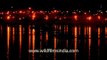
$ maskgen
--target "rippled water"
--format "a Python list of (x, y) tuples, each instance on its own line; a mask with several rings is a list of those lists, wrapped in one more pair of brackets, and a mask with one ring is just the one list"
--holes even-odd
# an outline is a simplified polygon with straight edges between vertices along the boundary
[[(96, 26), (80, 26), (62, 25), (57, 25), (53, 24), (53, 25), (40, 26), (32, 25), (0, 25), (0, 60), (33, 60), (38, 60), (42, 59), (43, 60), (47, 59), (52, 60), (60, 60), (58, 59), (67, 60), (101, 60), (103, 58), (107, 59), (106, 57), (107, 45), (107, 27), (105, 26), (100, 27)], [(74, 52), (75, 53), (55, 53), (57, 52), (49, 53), (33, 53), (35, 52), (29, 53), (29, 50), (42, 49), (50, 49), (48, 48), (53, 49), (78, 49), (79, 51), (78, 53)]]

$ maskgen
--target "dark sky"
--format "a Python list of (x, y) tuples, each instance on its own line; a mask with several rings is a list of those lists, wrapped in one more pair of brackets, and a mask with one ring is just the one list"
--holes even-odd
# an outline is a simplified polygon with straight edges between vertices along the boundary
[[(5, 8), (10, 8), (8, 7), (13, 6), (18, 8), (22, 8), (30, 6), (36, 8), (50, 8), (54, 7), (59, 8), (72, 9), (73, 8), (86, 9), (94, 9), (95, 7), (95, 9), (100, 7), (101, 3), (103, 5), (107, 4), (102, 2), (105, 2), (102, 0), (0, 0), (0, 7)], [(104, 8), (106, 8), (105, 5)]]

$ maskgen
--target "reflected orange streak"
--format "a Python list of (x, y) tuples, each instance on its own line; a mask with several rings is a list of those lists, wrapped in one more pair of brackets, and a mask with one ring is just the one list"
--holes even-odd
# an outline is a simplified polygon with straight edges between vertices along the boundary
[(34, 51), (35, 47), (35, 29), (32, 29), (32, 48)]
[(107, 27), (105, 27), (105, 38), (107, 38)]
[(98, 28), (98, 38), (100, 38), (100, 28)]
[(87, 26), (86, 31), (87, 36), (89, 33), (89, 28)]
[(77, 37), (77, 27), (75, 27), (74, 30), (74, 36)]
[[(31, 28), (30, 30), (31, 25), (29, 25), (28, 28), (28, 36), (29, 34), (28, 39), (29, 39), (28, 42), (28, 48), (30, 51), (31, 45)], [(30, 60), (30, 52), (29, 54), (29, 60)]]
[(56, 42), (57, 38), (55, 36), (54, 38), (54, 49), (56, 49)]
[[(54, 49), (56, 49), (56, 48), (57, 40), (56, 42), (57, 38), (55, 36), (54, 38)], [(54, 52), (54, 60), (56, 60), (56, 52)]]
[(87, 30), (85, 26), (84, 30), (84, 34), (86, 37), (86, 35)]
[(64, 32), (68, 32), (68, 25), (67, 25), (65, 26), (64, 27)]
[(21, 57), (21, 53), (22, 45), (22, 25), (19, 25), (19, 57)]
[(107, 27), (105, 27), (105, 34), (107, 34)]
[(11, 27), (7, 26), (7, 57), (9, 60), (9, 52), (10, 40), (10, 28)]
[[(74, 42), (74, 48), (76, 51), (77, 47), (77, 27), (75, 27), (74, 30), (74, 37), (75, 35)], [(74, 56), (75, 60), (76, 60), (76, 57), (77, 53), (75, 51)]]
[(89, 27), (89, 34), (88, 32), (89, 36), (88, 42), (89, 44), (89, 58), (90, 60), (90, 55), (91, 43), (91, 27)]
[(74, 49), (77, 49), (77, 38), (75, 38), (74, 41)]
[(98, 47), (100, 47), (100, 28), (98, 28)]
[(13, 43), (14, 45), (15, 35), (15, 28), (13, 26), (12, 31), (13, 32), (12, 36), (13, 34), (12, 39), (13, 39)]
[(10, 27), (7, 27), (7, 46), (9, 49), (9, 45), (10, 37)]
[(30, 49), (31, 43), (31, 29), (30, 28), (31, 26), (28, 27), (29, 33), (28, 31), (29, 35), (29, 43), (28, 41), (29, 45), (29, 49)]
[[(78, 49), (77, 48), (77, 38), (75, 38), (74, 41), (74, 50)], [(75, 51), (74, 55), (74, 59), (76, 60), (77, 53)]]
[[(32, 29), (32, 50), (35, 50), (35, 29)], [(32, 60), (35, 60), (34, 53), (33, 51), (32, 54)]]
[[(59, 30), (60, 32), (62, 28), (60, 24), (59, 26)], [(57, 26), (58, 26), (58, 25), (57, 24)]]
[(21, 49), (22, 41), (22, 27), (23, 26), (19, 25), (19, 43)]
[(66, 40), (66, 47), (68, 47), (68, 40)]
[(89, 27), (89, 38), (91, 38), (91, 27)]
[(46, 32), (46, 43), (48, 40), (48, 32)]
[(40, 32), (40, 39), (42, 42), (42, 32)]

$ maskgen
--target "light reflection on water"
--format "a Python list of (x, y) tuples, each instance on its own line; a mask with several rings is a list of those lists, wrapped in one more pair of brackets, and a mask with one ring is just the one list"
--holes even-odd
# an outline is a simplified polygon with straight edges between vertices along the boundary
[[(28, 42), (28, 48), (30, 51), (31, 47), (31, 28), (30, 30), (31, 26), (30, 24), (28, 27), (28, 36), (29, 34), (28, 39), (29, 39)], [(28, 60), (29, 59), (30, 60), (30, 53), (29, 53), (28, 57), (29, 56)]]
[[(77, 27), (74, 27), (74, 50), (77, 50)], [(78, 60), (76, 58), (77, 54), (75, 51), (74, 56), (74, 60)]]
[(88, 44), (89, 51), (88, 55), (89, 53), (89, 60), (90, 60), (91, 50), (90, 52), (91, 48), (91, 27), (89, 27), (88, 29), (89, 33), (88, 31), (89, 36), (88, 34), (89, 38), (88, 41), (89, 46)]
[(107, 38), (107, 27), (105, 27), (105, 38)]
[(10, 28), (11, 27), (7, 26), (7, 59), (9, 60), (9, 54), (10, 42)]
[(12, 30), (12, 36), (13, 44), (14, 46), (15, 34), (15, 27), (13, 27)]
[[(24, 47), (23, 45), (25, 40), (29, 42), (27, 43), (26, 43), (28, 47), (28, 50), (33, 49), (31, 50), (35, 50), (38, 45), (37, 44), (37, 43), (41, 43), (40, 44), (39, 48), (41, 49), (45, 47), (46, 48), (48, 48), (50, 42), (51, 43), (52, 41), (53, 47), (51, 48), (55, 49), (59, 49), (57, 48), (62, 47), (65, 45), (67, 45), (63, 48), (69, 48), (69, 47), (70, 43), (69, 43), (72, 39), (73, 41), (73, 46), (70, 46), (71, 47), (76, 50), (77, 49), (78, 49), (83, 46), (84, 48), (85, 46), (85, 50), (83, 47), (84, 52), (81, 53), (86, 53), (86, 54), (86, 56), (88, 56), (83, 58), (88, 58), (88, 60), (91, 60), (92, 57), (91, 57), (93, 53), (90, 51), (93, 51), (94, 48), (92, 48), (92, 43), (96, 43), (97, 41), (97, 46), (98, 50), (97, 48), (98, 51), (96, 56), (98, 56), (97, 59), (100, 55), (101, 51), (100, 52), (102, 45), (101, 47), (101, 43), (104, 43), (105, 41), (104, 39), (102, 42), (101, 38), (104, 36), (101, 36), (103, 33), (104, 30), (105, 39), (107, 35), (107, 27), (94, 27), (94, 28), (90, 26), (85, 26), (83, 27), (79, 26), (75, 26), (71, 27), (68, 25), (55, 25), (54, 23), (52, 31), (51, 28), (49, 30), (45, 30), (42, 28), (35, 28), (36, 25), (28, 25), (27, 30), (28, 28), (27, 32), (25, 26), (21, 25), (15, 26), (17, 27), (13, 26), (9, 26), (9, 25), (2, 27), (2, 25), (0, 25), (0, 33), (1, 34), (0, 37), (0, 39), (2, 35), (1, 33), (5, 33), (1, 31), (4, 31), (6, 27), (7, 34), (6, 32), (7, 39), (6, 42), (7, 40), (7, 58), (8, 60), (12, 58), (10, 58), (12, 52), (9, 52), (13, 50), (10, 48), (14, 48), (10, 46), (14, 45), (16, 48), (18, 48), (18, 54), (16, 54), (16, 56), (19, 55), (19, 59), (22, 60), (20, 59), (26, 58), (28, 60), (35, 60), (37, 58), (41, 58), (42, 55), (42, 59), (44, 55), (41, 53), (39, 57), (37, 57), (36, 53), (32, 52), (34, 53), (24, 52), (23, 49), (24, 51)], [(71, 53), (71, 58), (73, 58), (73, 60), (79, 60), (79, 55), (80, 57), (83, 56), (79, 53), (74, 52), (76, 53)], [(54, 57), (50, 59), (57, 60), (62, 56), (58, 57), (58, 53), (54, 52), (53, 55), (49, 55)], [(92, 35), (96, 34), (91, 32), (94, 30), (96, 30), (93, 32), (96, 32), (97, 29), (97, 38), (94, 37), (96, 36), (92, 36)], [(21, 57), (23, 56), (23, 52), (26, 53), (28, 53), (28, 57)], [(18, 41), (20, 42), (15, 41), (17, 40), (16, 36), (18, 36), (19, 40)], [(28, 35), (28, 38), (27, 40), (22, 37), (25, 37), (26, 37), (26, 39)], [(81, 45), (79, 45), (83, 42), (85, 44)], [(26, 32), (28, 34), (25, 36)], [(38, 40), (41, 42), (36, 42)], [(64, 58), (68, 58), (66, 57), (61, 57)], [(50, 32), (49, 31), (51, 30), (51, 35)], [(70, 39), (67, 38), (70, 37)], [(81, 36), (82, 38), (82, 39), (80, 38)], [(15, 45), (19, 44), (18, 45), (18, 46)], [(81, 51), (82, 50), (78, 51), (81, 52)], [(51, 42), (49, 41), (52, 40)], [(64, 40), (66, 41), (61, 41)], [(39, 34), (38, 32), (39, 30)], [(17, 33), (18, 35), (16, 35)], [(12, 40), (12, 44), (11, 42)], [(85, 52), (89, 52), (87, 53)], [(48, 58), (50, 58), (49, 56)], [(63, 35), (65, 36), (62, 36)], [(51, 36), (51, 39), (50, 37)], [(18, 44), (15, 44), (16, 43)], [(45, 45), (47, 46), (44, 46)], [(89, 48), (86, 48), (87, 47)]]
[[(54, 37), (54, 49), (56, 49), (57, 45), (57, 39), (58, 38)], [(54, 52), (54, 60), (56, 60), (56, 52)]]
[[(32, 29), (32, 50), (35, 50), (35, 31), (36, 33), (35, 29)], [(35, 52), (32, 52), (32, 60), (35, 60)]]
[(101, 29), (102, 28), (98, 27), (98, 58), (100, 55), (100, 39)]
[(21, 58), (21, 54), (22, 50), (21, 52), (22, 48), (22, 36), (23, 38), (22, 33), (23, 29), (22, 31), (22, 25), (19, 25), (19, 58)]

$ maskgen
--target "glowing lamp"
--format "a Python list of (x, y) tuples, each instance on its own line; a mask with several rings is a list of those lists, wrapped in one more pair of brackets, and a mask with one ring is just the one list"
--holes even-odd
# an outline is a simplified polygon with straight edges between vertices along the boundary
[(54, 13), (58, 12), (56, 11), (58, 10), (54, 10)]
[(32, 15), (32, 19), (33, 21), (36, 17), (35, 13), (33, 13)]
[(47, 14), (44, 18), (46, 20), (50, 19), (49, 18)]
[(86, 18), (88, 19), (86, 20), (91, 20), (93, 18), (90, 16)]
[(99, 16), (97, 16), (98, 20), (100, 20), (102, 18)]
[(78, 18), (78, 16), (76, 15), (74, 15), (74, 19), (77, 20)]
[(6, 18), (7, 20), (11, 20), (9, 19), (12, 17), (8, 16)]
[(19, 11), (19, 13), (24, 13), (21, 11)]

